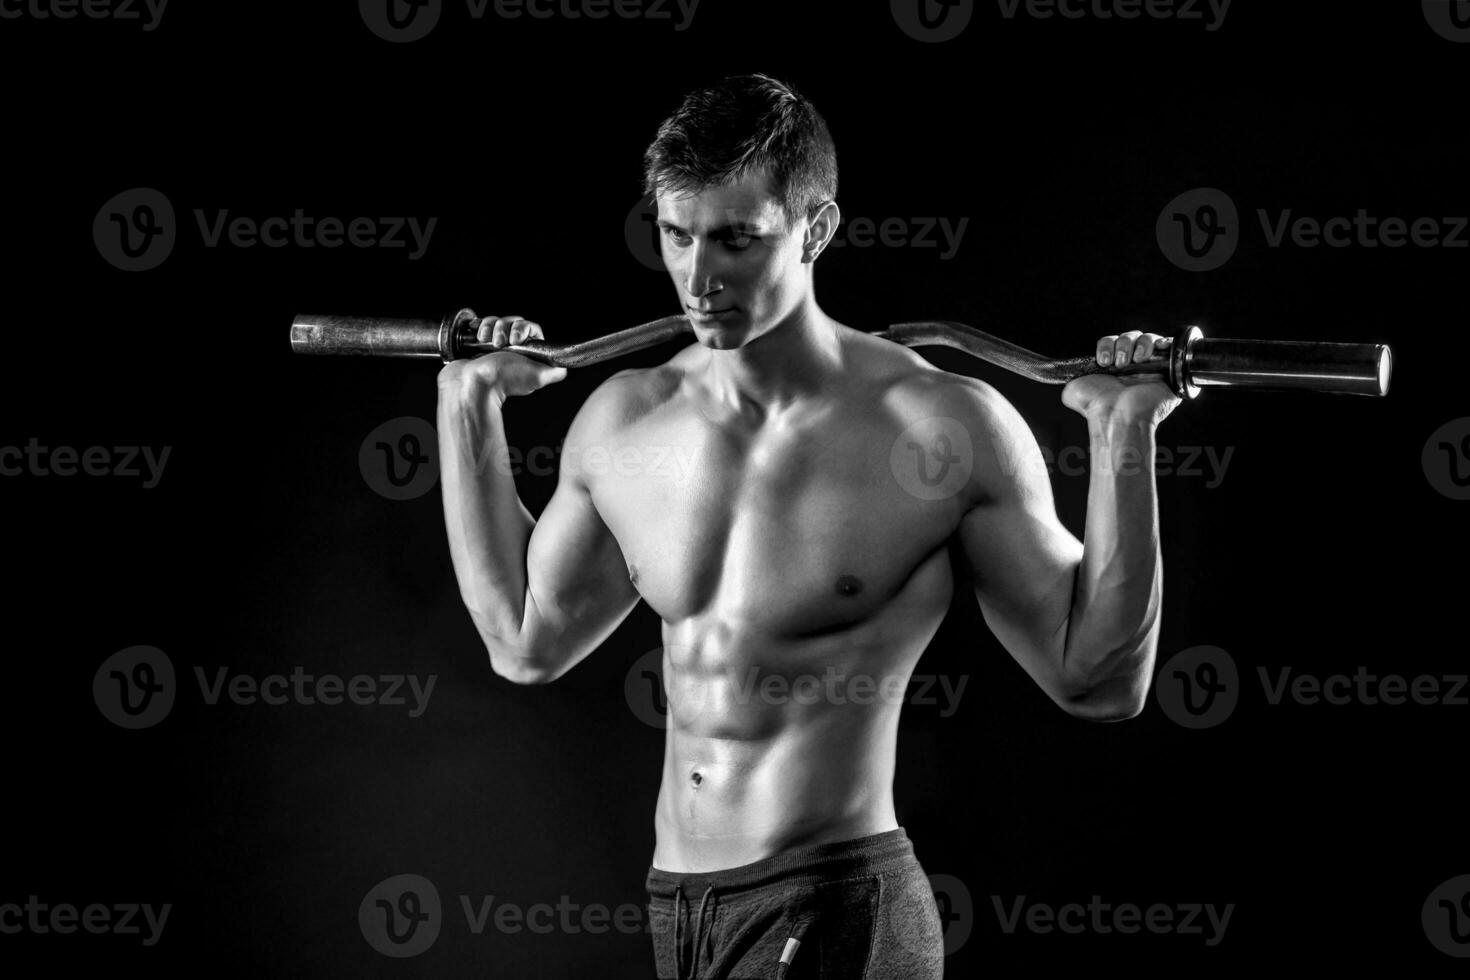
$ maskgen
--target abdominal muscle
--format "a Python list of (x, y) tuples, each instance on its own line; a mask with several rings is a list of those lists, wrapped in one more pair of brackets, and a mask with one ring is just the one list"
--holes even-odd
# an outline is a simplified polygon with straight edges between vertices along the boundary
[(677, 873), (707, 872), (753, 863), (794, 847), (858, 838), (898, 828), (892, 794), (899, 717), (909, 676), (947, 609), (952, 586), (947, 558), (942, 548), (923, 563), (889, 604), (861, 623), (814, 638), (773, 637), (757, 625), (711, 614), (664, 626), (664, 676), (669, 705), (662, 781), (656, 810), (654, 867)]

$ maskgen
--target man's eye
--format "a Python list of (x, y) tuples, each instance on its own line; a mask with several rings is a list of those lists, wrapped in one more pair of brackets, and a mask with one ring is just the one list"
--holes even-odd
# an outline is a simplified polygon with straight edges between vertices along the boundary
[(748, 247), (753, 241), (753, 237), (748, 235), (734, 235), (725, 240), (726, 247), (736, 250), (743, 250)]
[(671, 227), (664, 228), (665, 235), (682, 244), (684, 242), (688, 240), (688, 236), (684, 234), (679, 230)]

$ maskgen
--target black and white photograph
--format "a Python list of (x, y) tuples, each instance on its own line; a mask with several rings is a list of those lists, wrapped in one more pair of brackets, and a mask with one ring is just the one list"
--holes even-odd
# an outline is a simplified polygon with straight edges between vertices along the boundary
[(0, 242), (11, 337), (0, 389), (0, 492), (9, 560), (0, 974), (175, 977), (919, 980), (1046, 973), (1227, 977), (1262, 968), (1458, 977), (1470, 962), (1470, 853), (1463, 822), (1470, 674), (1463, 624), (1470, 532), (1470, 320), (1469, 0), (1352, 5), (1223, 0), (346, 0), (279, 6), (186, 0), (0, 0), (8, 196)]

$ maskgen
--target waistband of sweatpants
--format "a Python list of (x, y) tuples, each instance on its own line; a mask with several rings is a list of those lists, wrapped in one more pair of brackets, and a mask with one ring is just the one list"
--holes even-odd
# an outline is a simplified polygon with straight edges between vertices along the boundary
[(913, 847), (903, 827), (851, 840), (817, 844), (795, 848), (749, 864), (709, 872), (677, 873), (650, 866), (646, 884), (650, 897), (673, 899), (676, 887), (682, 887), (685, 896), (700, 895), (711, 886), (719, 896), (726, 896), (775, 884), (789, 878), (812, 877), (828, 880), (883, 873), (904, 868), (915, 862)]

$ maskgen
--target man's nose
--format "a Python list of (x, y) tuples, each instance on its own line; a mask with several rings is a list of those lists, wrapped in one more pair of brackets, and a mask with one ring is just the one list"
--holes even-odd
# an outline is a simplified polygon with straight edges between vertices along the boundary
[(684, 275), (686, 292), (693, 298), (699, 298), (718, 291), (721, 287), (712, 252), (707, 244), (696, 240), (687, 253), (687, 264)]

